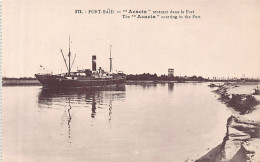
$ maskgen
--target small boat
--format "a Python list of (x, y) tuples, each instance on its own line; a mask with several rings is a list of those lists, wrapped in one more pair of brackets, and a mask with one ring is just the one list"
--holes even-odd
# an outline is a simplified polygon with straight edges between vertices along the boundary
[(207, 85), (212, 88), (214, 87), (218, 87), (214, 84), (212, 82), (210, 85)]
[(100, 67), (98, 70), (96, 67), (96, 57), (94, 54), (92, 57), (92, 70), (88, 69), (78, 70), (76, 72), (72, 72), (71, 69), (75, 59), (75, 56), (72, 63), (71, 64), (70, 37), (69, 39), (69, 44), (68, 61), (68, 65), (63, 53), (61, 49), (61, 51), (62, 57), (63, 55), (64, 62), (68, 71), (67, 73), (57, 74), (53, 75), (52, 73), (41, 73), (35, 74), (35, 76), (39, 82), (43, 85), (44, 88), (57, 89), (55, 88), (62, 89), (68, 89), (85, 88), (90, 90), (94, 90), (112, 87), (116, 87), (121, 84), (124, 84), (126, 79), (126, 75), (122, 72), (113, 73), (112, 70), (111, 46), (110, 44), (110, 72), (106, 72)]
[(256, 87), (258, 88), (254, 89), (255, 91), (254, 95), (260, 95), (260, 90), (258, 86)]

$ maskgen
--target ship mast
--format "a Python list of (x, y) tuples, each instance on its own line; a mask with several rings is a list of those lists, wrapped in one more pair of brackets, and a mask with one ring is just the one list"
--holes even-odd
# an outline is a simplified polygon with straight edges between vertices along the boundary
[(112, 45), (110, 45), (110, 59), (109, 57), (110, 61), (110, 72), (112, 72), (112, 63), (111, 50)]
[(69, 61), (68, 74), (69, 76), (70, 74), (71, 69), (70, 62), (71, 62), (70, 59), (71, 54), (70, 47), (70, 42), (71, 44), (70, 39), (70, 35), (69, 38), (69, 54), (68, 52)]

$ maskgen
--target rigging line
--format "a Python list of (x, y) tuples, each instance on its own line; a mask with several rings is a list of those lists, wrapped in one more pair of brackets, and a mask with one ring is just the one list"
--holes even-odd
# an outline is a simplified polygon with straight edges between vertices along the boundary
[(72, 69), (74, 62), (74, 61), (76, 57), (76, 53), (72, 62), (70, 70), (71, 69)]
[(69, 70), (67, 65), (66, 60), (63, 53), (62, 49), (60, 50), (61, 52), (63, 57), (67, 70)]

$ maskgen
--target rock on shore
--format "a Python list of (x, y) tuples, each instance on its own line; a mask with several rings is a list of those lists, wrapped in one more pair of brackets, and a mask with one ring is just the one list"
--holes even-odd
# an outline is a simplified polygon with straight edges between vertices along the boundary
[(252, 89), (256, 86), (253, 84), (241, 84), (239, 85), (234, 83), (232, 84), (225, 84), (218, 86), (218, 89), (213, 92), (217, 93), (220, 97), (219, 96), (219, 100), (224, 103), (229, 107), (231, 107), (235, 110), (241, 115), (247, 114), (252, 112), (252, 111), (256, 109), (256, 106), (260, 104), (260, 101), (256, 99), (254, 95), (253, 94), (254, 90)]
[(259, 147), (260, 141), (259, 134), (260, 122), (258, 121), (254, 121), (245, 119), (240, 117), (232, 116), (228, 119), (227, 126), (227, 131), (226, 135), (223, 140), (222, 144), (215, 148), (205, 155), (197, 160), (195, 161), (200, 162), (228, 161), (233, 162), (259, 161), (260, 157), (260, 145)]
[(236, 84), (223, 84), (225, 85), (213, 86), (210, 87), (218, 87), (215, 91), (219, 96), (219, 100), (224, 103), (235, 111), (232, 116), (228, 118), (226, 127), (227, 131), (222, 143), (210, 151), (206, 154), (195, 161), (200, 162), (224, 162), (228, 161), (233, 162), (249, 162), (260, 161), (260, 102), (259, 97), (253, 95), (253, 87), (257, 87), (255, 85), (251, 85), (243, 84), (240, 85)]

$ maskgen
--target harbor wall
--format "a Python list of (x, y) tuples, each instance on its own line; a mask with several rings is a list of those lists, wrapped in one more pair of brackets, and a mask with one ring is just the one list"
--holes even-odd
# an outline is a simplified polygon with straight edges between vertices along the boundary
[(23, 86), (21, 85), (30, 86), (37, 86), (42, 84), (36, 79), (4, 79), (3, 77), (2, 84), (4, 86)]

